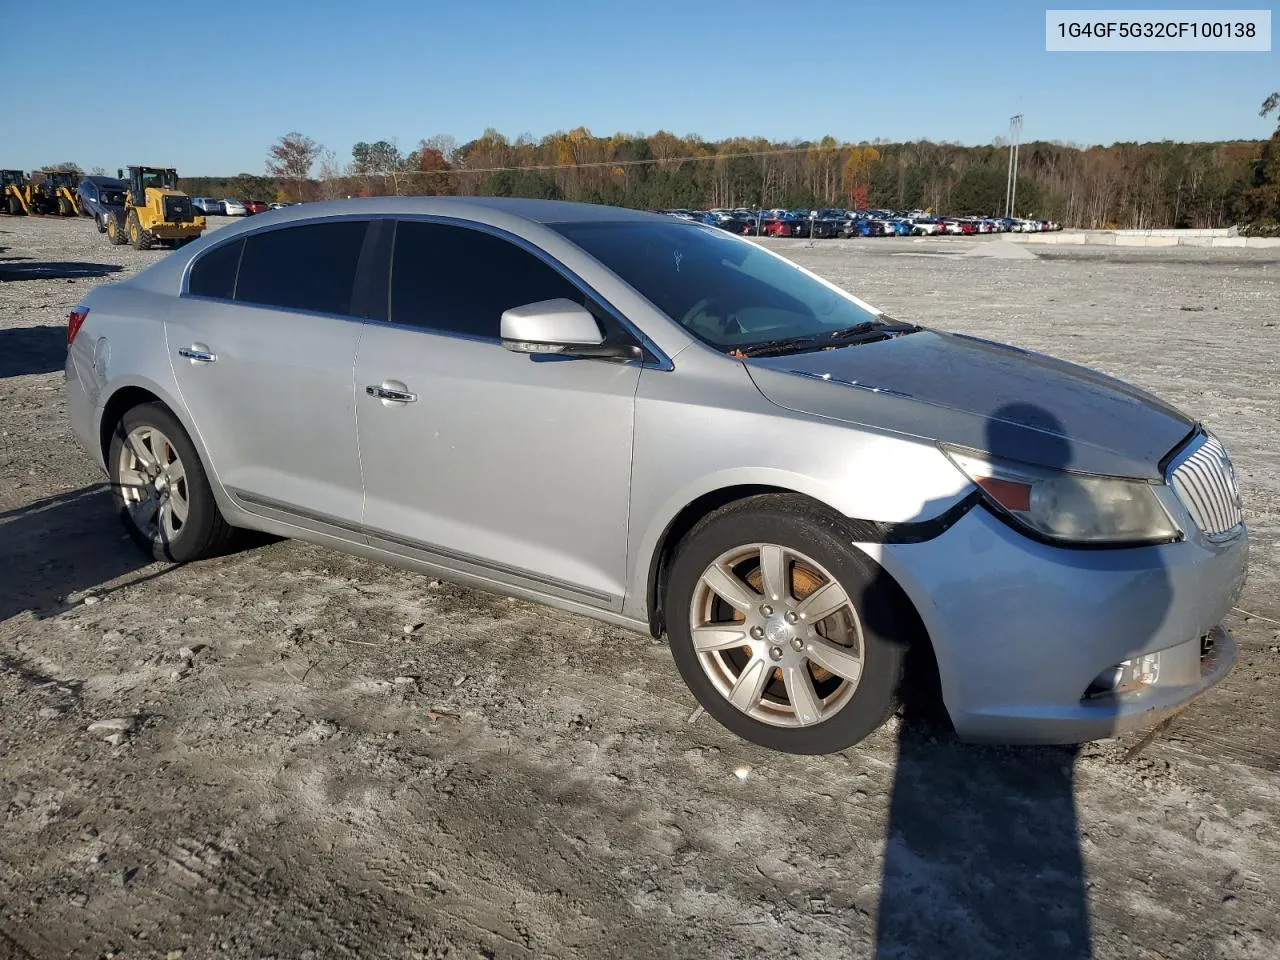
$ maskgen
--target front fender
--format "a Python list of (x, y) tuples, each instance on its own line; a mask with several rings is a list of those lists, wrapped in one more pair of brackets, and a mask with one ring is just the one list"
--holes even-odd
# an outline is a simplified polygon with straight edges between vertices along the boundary
[[(736, 467), (723, 469), (672, 483), (662, 492), (655, 508), (633, 513), (633, 535), (624, 614), (639, 620), (649, 620), (649, 582), (675, 520), (700, 498), (736, 487), (770, 487), (807, 496), (849, 519), (877, 524), (921, 523), (937, 518), (972, 494), (972, 485), (934, 448), (904, 442), (898, 458), (869, 458), (858, 467), (850, 463), (855, 478), (836, 472), (826, 481), (822, 472), (802, 472), (782, 466)], [(654, 495), (654, 476), (633, 476), (633, 505)]]

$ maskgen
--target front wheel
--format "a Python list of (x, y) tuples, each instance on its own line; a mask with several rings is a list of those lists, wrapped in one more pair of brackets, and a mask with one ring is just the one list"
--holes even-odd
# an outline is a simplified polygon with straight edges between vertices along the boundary
[(125, 245), (128, 241), (123, 225), (119, 217), (114, 215), (108, 215), (106, 218), (105, 232), (109, 241), (113, 245)]
[(742, 500), (701, 521), (682, 543), (672, 566), (666, 606), (669, 640), (680, 675), (703, 707), (733, 733), (762, 746), (797, 754), (831, 753), (850, 747), (880, 727), (896, 708), (911, 618), (900, 590), (875, 563), (851, 546), (837, 519), (804, 497), (773, 495)]
[(127, 225), (128, 239), (135, 249), (140, 251), (152, 249), (154, 238), (152, 233), (142, 228), (136, 209), (130, 209), (127, 216)]
[(108, 457), (114, 499), (123, 525), (136, 543), (156, 559), (182, 563), (200, 559), (223, 552), (235, 532), (220, 514), (199, 456), (181, 424), (162, 404), (153, 403), (136, 406), (125, 413), (112, 436)]

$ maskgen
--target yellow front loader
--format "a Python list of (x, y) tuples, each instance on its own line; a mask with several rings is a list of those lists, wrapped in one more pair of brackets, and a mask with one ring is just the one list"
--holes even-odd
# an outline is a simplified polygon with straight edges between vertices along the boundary
[[(125, 206), (122, 214), (107, 219), (107, 238), (114, 244), (130, 243), (138, 250), (150, 249), (158, 241), (168, 242), (177, 248), (200, 236), (206, 227), (205, 218), (196, 214), (190, 197), (177, 188), (177, 172), (172, 168), (156, 168), (130, 165)], [(119, 179), (125, 179), (121, 170)]]
[(30, 215), (32, 211), (31, 194), (25, 173), (21, 170), (0, 170), (0, 210), (15, 215)]
[(73, 170), (48, 170), (37, 172), (33, 177), (33, 184), (30, 189), (33, 209), (37, 212), (65, 216), (78, 216), (80, 212), (80, 203), (76, 192), (80, 179), (80, 174)]

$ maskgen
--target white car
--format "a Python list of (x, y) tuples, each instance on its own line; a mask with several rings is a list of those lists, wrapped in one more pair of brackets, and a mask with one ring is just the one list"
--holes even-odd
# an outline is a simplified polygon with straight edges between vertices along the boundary
[(248, 211), (244, 204), (237, 200), (229, 198), (225, 198), (221, 201), (224, 207), (224, 214), (227, 216), (248, 216)]

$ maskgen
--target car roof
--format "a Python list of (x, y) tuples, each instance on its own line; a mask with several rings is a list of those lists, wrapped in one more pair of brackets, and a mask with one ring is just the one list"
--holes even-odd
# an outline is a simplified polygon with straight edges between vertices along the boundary
[(417, 214), (447, 216), (493, 222), (493, 214), (543, 224), (575, 222), (607, 222), (626, 221), (669, 222), (670, 218), (661, 214), (596, 204), (551, 200), (503, 197), (374, 197), (304, 203), (275, 213), (275, 222), (329, 216), (364, 214)]
[(431, 216), (452, 218), (508, 230), (519, 235), (547, 231), (550, 224), (595, 222), (614, 223), (688, 224), (690, 229), (700, 228), (697, 224), (665, 215), (594, 204), (520, 198), (480, 197), (400, 197), (358, 198), (303, 203), (266, 211), (201, 236), (190, 248), (159, 260), (118, 284), (165, 293), (176, 288), (187, 263), (211, 245), (231, 241), (237, 236), (279, 226), (337, 217), (382, 216)]

